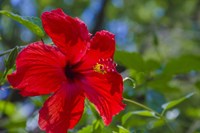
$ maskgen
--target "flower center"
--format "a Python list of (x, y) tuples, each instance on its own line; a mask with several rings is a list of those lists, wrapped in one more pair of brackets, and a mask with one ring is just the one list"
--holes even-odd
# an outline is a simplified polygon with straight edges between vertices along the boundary
[(70, 79), (74, 79), (75, 75), (75, 73), (71, 67), (72, 66), (68, 65), (65, 67), (65, 73), (66, 77)]
[(116, 70), (115, 66), (116, 68), (116, 62), (115, 64), (111, 58), (104, 59), (103, 58), (99, 59), (99, 62), (97, 63), (96, 64), (93, 68), (94, 71), (99, 73), (104, 74), (108, 72), (115, 72)]

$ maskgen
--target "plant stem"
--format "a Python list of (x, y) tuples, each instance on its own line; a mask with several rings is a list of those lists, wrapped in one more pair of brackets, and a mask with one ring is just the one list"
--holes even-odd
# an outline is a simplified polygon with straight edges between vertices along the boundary
[(140, 107), (149, 111), (157, 113), (158, 112), (156, 112), (152, 109), (146, 106), (135, 101), (129, 99), (123, 98), (124, 101), (134, 104)]
[(135, 80), (129, 77), (125, 77), (123, 80), (124, 83), (125, 81), (130, 80), (132, 82), (133, 86), (133, 88), (136, 88), (136, 84)]
[(15, 48), (11, 49), (10, 49), (6, 51), (0, 53), (0, 56), (2, 56), (6, 54), (8, 54)]
[(122, 99), (125, 101), (131, 103), (140, 107), (149, 111), (153, 112), (161, 119), (162, 119), (169, 129), (171, 133), (175, 133), (174, 129), (170, 126), (168, 122), (161, 114), (146, 106), (133, 100), (128, 99), (124, 98)]
[(169, 129), (171, 133), (175, 133), (175, 131), (170, 125), (167, 120), (163, 117), (161, 117), (161, 118), (167, 126)]
[[(0, 52), (0, 56), (2, 56), (8, 54), (16, 48), (11, 48), (13, 49), (6, 50), (8, 51)], [(17, 46), (18, 49), (22, 49), (23, 48), (27, 46)]]

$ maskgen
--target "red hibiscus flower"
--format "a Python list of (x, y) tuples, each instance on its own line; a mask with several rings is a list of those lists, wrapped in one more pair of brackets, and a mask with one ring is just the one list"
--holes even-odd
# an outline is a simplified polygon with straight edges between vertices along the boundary
[(48, 94), (52, 94), (44, 104), (39, 113), (39, 127), (49, 133), (64, 133), (69, 129), (73, 128), (81, 118), (84, 108), (84, 99), (87, 98), (93, 103), (103, 119), (104, 122), (107, 126), (112, 121), (112, 117), (124, 109), (125, 106), (122, 102), (123, 83), (122, 78), (117, 72), (115, 67), (116, 65), (113, 61), (113, 56), (115, 49), (115, 42), (114, 35), (105, 30), (98, 32), (91, 38), (86, 26), (82, 21), (77, 18), (73, 18), (65, 14), (61, 9), (57, 9), (50, 12), (44, 12), (42, 15), (42, 22), (45, 30), (56, 46), (45, 45), (43, 42), (37, 42), (30, 44), (20, 52), (16, 60), (16, 71), (7, 77), (12, 86), (20, 90), (21, 95), (26, 96), (35, 96)]

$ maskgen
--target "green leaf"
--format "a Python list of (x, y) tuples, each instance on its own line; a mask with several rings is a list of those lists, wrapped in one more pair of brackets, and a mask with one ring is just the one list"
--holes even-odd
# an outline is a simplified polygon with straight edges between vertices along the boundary
[(102, 121), (101, 120), (97, 120), (93, 122), (94, 131), (95, 130), (101, 128), (103, 128), (104, 127)]
[(162, 76), (167, 75), (171, 75), (183, 73), (187, 73), (194, 70), (199, 71), (200, 71), (200, 56), (192, 55), (184, 55), (182, 56), (181, 56), (175, 59), (171, 59), (166, 65), (163, 72), (164, 75)]
[(160, 65), (161, 64), (157, 61), (152, 59), (148, 59), (150, 60), (145, 61), (145, 64), (146, 68), (149, 72), (154, 71), (158, 69), (159, 69)]
[(172, 108), (181, 103), (187, 99), (189, 99), (192, 95), (193, 97), (194, 93), (191, 93), (179, 99), (171, 101), (162, 105), (163, 110), (162, 115), (163, 115), (165, 111)]
[(195, 84), (195, 85), (200, 91), (200, 81), (197, 81)]
[(130, 131), (121, 126), (118, 125), (117, 127), (119, 128), (119, 133), (130, 133)]
[(142, 71), (142, 73), (145, 69), (145, 63), (142, 57), (139, 53), (132, 53), (124, 51), (116, 51), (115, 54), (115, 58), (116, 62), (117, 62), (122, 65), (130, 69), (133, 69), (137, 71)]
[(132, 114), (134, 115), (136, 115), (148, 117), (160, 118), (154, 113), (156, 112), (146, 110), (142, 110), (140, 111), (133, 111)]
[(200, 107), (193, 107), (191, 108), (192, 107), (188, 108), (185, 110), (185, 114), (188, 116), (193, 118), (194, 119), (200, 119)]
[[(9, 130), (14, 130), (15, 128), (15, 130), (20, 128), (21, 127), (23, 129), (25, 129), (26, 125), (26, 119), (22, 119), (24, 120), (16, 120), (18, 121), (14, 120), (11, 120), (7, 123), (5, 123), (4, 127), (8, 129)], [(20, 133), (22, 133), (21, 131)]]
[(122, 121), (123, 126), (127, 120), (132, 116), (132, 112), (130, 112), (126, 113), (124, 116), (123, 114)]
[(7, 60), (5, 65), (8, 70), (12, 68), (14, 66), (16, 58), (18, 54), (18, 49), (16, 46), (10, 53)]
[(153, 36), (153, 43), (155, 47), (157, 47), (159, 43), (158, 38), (156, 33), (154, 31)]
[(171, 82), (172, 77), (168, 75), (162, 75), (159, 74), (155, 76), (153, 80), (149, 80), (147, 84), (148, 84), (148, 87), (153, 88), (153, 89), (159, 91), (157, 92), (168, 93), (170, 94), (171, 93), (175, 93), (180, 92), (180, 88), (172, 86), (169, 85), (170, 80)]
[(10, 11), (1, 10), (0, 13), (1, 14), (6, 16), (16, 21), (25, 26), (29, 29), (34, 33), (40, 37), (43, 37), (44, 36), (44, 32), (41, 26), (41, 22), (39, 18), (35, 17), (23, 17), (13, 13), (9, 12)]
[(124, 123), (133, 115), (143, 116), (148, 117), (153, 117), (159, 119), (159, 116), (156, 115), (155, 112), (146, 110), (142, 110), (138, 111), (135, 111), (126, 113), (122, 118), (122, 124), (126, 124)]
[(89, 126), (83, 127), (80, 131), (79, 129), (78, 133), (92, 133), (93, 131), (93, 126), (91, 125), (87, 125)]
[(2, 75), (0, 77), (0, 86), (2, 83), (2, 81), (3, 83), (6, 76), (10, 69), (14, 66), (16, 57), (17, 57), (18, 52), (18, 48), (16, 46), (10, 53), (7, 60), (5, 60), (5, 64), (6, 68)]
[(23, 16), (22, 18), (31, 22), (40, 27), (43, 32), (43, 28), (42, 23), (40, 18), (29, 16)]
[(0, 101), (0, 113), (4, 112), (6, 115), (10, 116), (14, 114), (16, 110), (16, 108), (14, 104), (10, 102), (6, 101)]

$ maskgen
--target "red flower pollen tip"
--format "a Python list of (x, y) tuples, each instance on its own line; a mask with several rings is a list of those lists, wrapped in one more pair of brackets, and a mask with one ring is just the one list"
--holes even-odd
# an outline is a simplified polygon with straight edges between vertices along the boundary
[(85, 24), (80, 19), (71, 17), (67, 15), (60, 9), (56, 9), (49, 12), (44, 12), (41, 17), (43, 26), (45, 31), (55, 44), (56, 46), (46, 45), (42, 42), (35, 42), (30, 44), (20, 52), (16, 60), (16, 71), (7, 76), (8, 80), (13, 87), (19, 89), (22, 96), (35, 96), (48, 94), (52, 94), (44, 104), (39, 113), (39, 124), (40, 128), (48, 133), (66, 133), (68, 129), (72, 129), (78, 122), (83, 114), (85, 97), (87, 98), (93, 103), (103, 119), (105, 125), (109, 125), (112, 121), (112, 117), (120, 112), (126, 106), (122, 103), (123, 83), (122, 78), (116, 70), (116, 65), (113, 60), (113, 57), (115, 49), (115, 40), (113, 34), (105, 30), (97, 32), (91, 39), (91, 37)]

